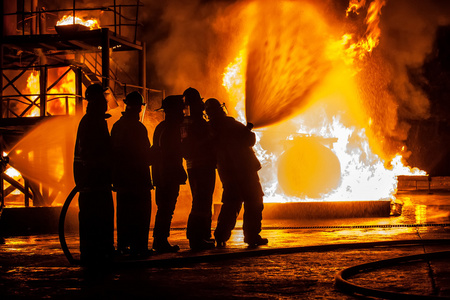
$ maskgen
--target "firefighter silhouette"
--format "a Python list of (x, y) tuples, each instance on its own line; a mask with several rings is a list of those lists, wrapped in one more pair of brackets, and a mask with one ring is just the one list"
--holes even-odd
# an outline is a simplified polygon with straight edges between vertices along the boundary
[(253, 124), (244, 125), (231, 117), (227, 116), (222, 106), (218, 100), (214, 98), (210, 98), (205, 103), (205, 110), (208, 116), (211, 133), (217, 156), (217, 167), (219, 175), (223, 185), (222, 206), (218, 219), (218, 223), (214, 233), (215, 238), (218, 246), (225, 246), (226, 241), (231, 237), (231, 231), (235, 228), (236, 221), (243, 204), (244, 208), (243, 222), (244, 240), (250, 247), (267, 244), (268, 240), (260, 236), (263, 206), (263, 193), (257, 173), (261, 166), (252, 148), (256, 141), (255, 135), (251, 130)]
[(192, 196), (192, 205), (187, 224), (187, 236), (189, 243), (191, 249), (196, 250), (210, 249), (215, 247), (215, 243), (211, 238), (212, 205), (216, 174), (216, 163), (214, 151), (208, 131), (208, 125), (203, 115), (204, 107), (204, 103), (198, 91), (193, 88), (187, 88), (183, 94), (185, 98), (185, 103), (190, 114), (185, 117), (182, 127), (182, 145), (183, 155), (186, 161), (188, 179)]
[(186, 184), (187, 176), (182, 164), (181, 139), (180, 127), (184, 117), (184, 105), (182, 95), (172, 95), (167, 97), (162, 102), (162, 107), (158, 110), (163, 110), (165, 114), (165, 120), (159, 123), (155, 129), (153, 137), (153, 145), (156, 155), (155, 161), (152, 167), (152, 175), (156, 189), (155, 193), (157, 209), (153, 233), (153, 249), (157, 252), (161, 253), (170, 252), (176, 252), (180, 249), (178, 245), (170, 245), (168, 238), (170, 235), (170, 227), (178, 196), (181, 184)]
[(126, 108), (121, 117), (113, 126), (111, 132), (111, 137), (113, 149), (113, 185), (117, 195), (117, 249), (122, 254), (129, 254), (133, 256), (145, 257), (149, 255), (148, 242), (151, 213), (151, 189), (153, 188), (150, 173), (150, 166), (152, 157), (151, 152), (151, 146), (146, 127), (140, 122), (139, 115), (142, 110), (142, 106), (145, 105), (142, 95), (139, 92), (135, 91), (128, 94), (124, 100)]
[(106, 120), (107, 102), (103, 94), (104, 90), (100, 84), (93, 84), (86, 88), (85, 96), (88, 102), (86, 113), (80, 121), (77, 133), (74, 155), (74, 178), (79, 191), (79, 225), (81, 264), (95, 264), (109, 261), (112, 257), (114, 250), (114, 211), (111, 187), (111, 142)]

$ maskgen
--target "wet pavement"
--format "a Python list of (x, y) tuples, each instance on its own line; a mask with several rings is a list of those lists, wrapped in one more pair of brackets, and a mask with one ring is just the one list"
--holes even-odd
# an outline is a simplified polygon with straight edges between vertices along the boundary
[[(249, 250), (244, 243), (240, 220), (226, 248), (195, 252), (189, 249), (184, 230), (185, 223), (175, 221), (170, 240), (181, 247), (180, 253), (155, 255), (145, 260), (119, 259), (108, 269), (94, 271), (70, 264), (62, 252), (57, 235), (42, 235), (7, 237), (4, 244), (0, 245), (0, 299), (98, 299), (339, 299), (364, 299), (368, 296), (357, 295), (339, 290), (335, 285), (335, 277), (338, 272), (353, 266), (391, 258), (450, 250), (450, 190), (446, 190), (412, 191), (399, 193), (398, 198), (404, 202), (402, 215), (382, 218), (367, 218), (307, 220), (263, 220), (262, 236), (269, 238), (269, 245)], [(414, 260), (367, 270), (349, 278), (349, 282), (371, 289), (428, 296), (450, 298), (450, 256)], [(78, 258), (78, 237), (76, 233), (69, 233), (65, 237), (73, 257)]]

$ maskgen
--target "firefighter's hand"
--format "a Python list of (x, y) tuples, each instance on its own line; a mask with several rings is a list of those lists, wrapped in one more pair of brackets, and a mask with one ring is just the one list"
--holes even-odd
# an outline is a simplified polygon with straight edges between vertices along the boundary
[(253, 123), (248, 122), (246, 126), (249, 130), (252, 130), (254, 126)]

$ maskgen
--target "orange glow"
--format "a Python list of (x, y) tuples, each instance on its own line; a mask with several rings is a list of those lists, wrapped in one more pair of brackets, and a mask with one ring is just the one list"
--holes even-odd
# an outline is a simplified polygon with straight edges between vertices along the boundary
[(352, 12), (358, 14), (360, 13), (358, 12), (361, 8), (365, 6), (365, 0), (350, 0), (349, 5), (349, 6), (346, 11), (346, 15), (348, 18), (349, 13)]
[[(378, 45), (381, 32), (379, 26), (380, 17), (381, 13), (381, 8), (387, 3), (383, 0), (374, 0), (370, 5), (368, 9), (367, 14), (365, 21), (367, 28), (363, 38), (352, 44), (350, 44), (353, 39), (353, 35), (347, 34), (342, 35), (342, 45), (348, 45), (347, 48), (346, 53), (349, 59), (353, 59), (355, 58), (362, 59), (369, 53)], [(360, 7), (365, 5), (365, 1), (363, 0), (361, 1), (351, 1), (348, 9), (347, 10), (347, 17), (349, 12), (350, 11), (357, 11)], [(361, 5), (356, 7), (356, 4)]]
[[(66, 110), (66, 104), (68, 105), (69, 114), (74, 114), (75, 110), (75, 100), (74, 96), (64, 96), (60, 96), (65, 94), (74, 95), (75, 93), (75, 76), (74, 72), (68, 72), (61, 80), (57, 85), (47, 92), (48, 95), (47, 112), (53, 115), (58, 115), (65, 114)], [(31, 97), (33, 101), (37, 98), (40, 93), (39, 72), (33, 70), (27, 80), (27, 89), (30, 94), (37, 95)], [(34, 106), (26, 116), (31, 117), (40, 116), (40, 107)], [(61, 69), (56, 70), (58, 76), (62, 74), (63, 70)], [(67, 103), (66, 103), (66, 97), (67, 97)]]
[[(63, 185), (68, 173), (71, 176), (70, 164), (64, 161), (65, 154), (69, 136), (67, 131), (72, 130), (74, 120), (68, 120), (71, 127), (63, 128), (57, 128), (61, 125), (56, 125), (48, 123), (47, 127), (38, 132), (31, 132), (28, 136), (36, 137), (32, 145), (28, 144), (22, 140), (16, 145), (10, 156), (10, 163), (19, 169), (20, 172), (10, 167), (5, 173), (17, 180), (23, 180), (21, 172), (26, 179), (31, 179), (44, 184), (49, 188), (51, 193), (55, 188), (59, 192), (69, 187)], [(57, 68), (53, 69), (48, 69), (49, 82), (59, 80), (50, 90), (46, 91), (46, 113), (49, 115), (63, 115), (65, 114), (74, 115), (76, 102), (75, 93), (76, 88), (75, 79), (75, 75), (73, 71), (69, 71), (61, 78), (67, 69), (63, 68)], [(41, 115), (40, 107), (42, 99), (38, 99), (40, 94), (40, 73), (33, 70), (27, 79), (27, 85), (24, 94), (31, 94), (30, 99), (37, 102), (26, 113), (25, 117), (36, 117)], [(91, 30), (100, 28), (98, 21), (94, 19), (84, 21), (76, 16), (75, 20), (71, 15), (63, 17), (56, 25), (61, 26), (74, 24), (80, 24), (87, 27)], [(36, 150), (40, 141), (42, 144), (45, 140), (45, 152), (42, 149)], [(20, 191), (16, 190), (12, 194), (20, 194)], [(48, 138), (57, 134), (57, 138)], [(46, 168), (42, 167), (44, 163)], [(22, 159), (15, 159), (18, 157)]]
[(415, 208), (415, 215), (416, 223), (418, 224), (422, 224), (427, 223), (427, 212), (426, 214), (427, 206), (425, 205), (417, 205)]
[[(39, 83), (39, 72), (33, 70), (27, 80), (27, 88), (30, 94), (38, 95), (40, 90)], [(33, 106), (30, 112), (27, 116), (33, 117), (38, 116), (40, 115), (40, 111), (39, 107), (35, 106)], [(32, 100), (34, 101), (39, 96), (31, 96)]]
[[(33, 149), (39, 141), (43, 141), (46, 137), (38, 137), (34, 142), (34, 146), (30, 148), (25, 152), (19, 147), (15, 149), (10, 158), (15, 157), (23, 157), (23, 162), (16, 160), (10, 163), (15, 165), (28, 178), (32, 178), (38, 182), (43, 182), (50, 187), (50, 191), (56, 188), (61, 190), (65, 188), (62, 183), (66, 174), (70, 174), (66, 164), (63, 160), (65, 148), (68, 145), (49, 142), (46, 143), (47, 148), (44, 152)], [(68, 72), (54, 87), (47, 92), (47, 113), (53, 115), (63, 115), (67, 112), (71, 115), (75, 115), (75, 80), (75, 76), (74, 72)], [(34, 101), (38, 98), (40, 93), (39, 72), (32, 71), (27, 80), (27, 84), (26, 93), (33, 94), (30, 98)], [(26, 171), (27, 167), (34, 166), (42, 161), (47, 161), (46, 165), (51, 165), (51, 181), (44, 177), (45, 172), (41, 169), (42, 173), (37, 176)], [(25, 116), (32, 117), (40, 116), (40, 107), (34, 105)], [(52, 69), (50, 73), (53, 77), (58, 78), (65, 72), (64, 68)], [(13, 168), (9, 168), (6, 173), (14, 172), (12, 177), (17, 181), (22, 179), (22, 174)], [(45, 135), (49, 135), (51, 131), (57, 129), (51, 127), (46, 130)], [(20, 194), (20, 191), (16, 190), (11, 194)], [(40, 99), (36, 104), (40, 106)], [(53, 182), (61, 182), (59, 185)], [(60, 133), (64, 136), (66, 133)]]
[(278, 176), (279, 184), (285, 194), (291, 196), (299, 197), (320, 198), (322, 194), (329, 192), (338, 187), (341, 175), (340, 163), (336, 155), (328, 148), (316, 139), (309, 137), (300, 137), (291, 142), (294, 144), (280, 156), (278, 167)]
[(246, 67), (245, 92), (246, 119), (257, 128), (275, 124), (297, 113), (307, 107), (310, 94), (321, 82), (332, 67), (331, 61), (328, 57), (329, 53), (336, 52), (329, 48), (335, 44), (330, 43), (329, 27), (324, 19), (314, 6), (305, 2), (285, 1), (264, 1), (255, 3), (253, 10), (256, 16), (249, 18), (255, 23), (248, 36)]
[(234, 61), (229, 64), (225, 69), (223, 76), (223, 81), (222, 85), (226, 88), (229, 94), (230, 98), (233, 102), (232, 105), (234, 105), (239, 115), (238, 118), (239, 121), (244, 122), (245, 118), (244, 108), (245, 90), (245, 76), (242, 76), (246, 66), (246, 53), (245, 49), (242, 49), (239, 54)]
[[(253, 24), (245, 35), (250, 40), (243, 40), (238, 54), (224, 70), (223, 85), (229, 94), (229, 105), (234, 105), (238, 121), (255, 123), (257, 142), (254, 149), (263, 166), (259, 172), (265, 195), (264, 202), (287, 202), (310, 200), (338, 201), (395, 199), (398, 175), (425, 175), (426, 172), (402, 165), (402, 155), (390, 156), (380, 151), (383, 140), (372, 138), (373, 118), (367, 115), (360, 89), (354, 77), (359, 71), (355, 60), (363, 60), (378, 44), (380, 33), (378, 26), (381, 9), (386, 2), (377, 0), (370, 3), (366, 19), (366, 32), (361, 39), (351, 44), (355, 36), (350, 34), (341, 35), (336, 34), (314, 7), (290, 1), (275, 5), (270, 2), (252, 2), (251, 11)], [(316, 29), (307, 27), (312, 19)], [(365, 1), (351, 1), (363, 6)], [(348, 7), (352, 12), (357, 9)], [(316, 141), (311, 144), (304, 141)]]
[(91, 30), (97, 29), (101, 28), (99, 24), (98, 20), (94, 19), (84, 20), (78, 17), (75, 17), (75, 21), (72, 15), (64, 15), (62, 19), (58, 21), (56, 25), (59, 26), (69, 25), (76, 24), (80, 24), (84, 26), (89, 28)]
[[(8, 167), (10, 168), (6, 169), (5, 174), (14, 179), (15, 181), (20, 182), (22, 179), (21, 173), (12, 167)], [(22, 193), (17, 189), (10, 193), (13, 195), (18, 195)], [(5, 189), (9, 187), (10, 185), (9, 183), (5, 181)]]
[[(47, 93), (51, 94), (47, 97), (50, 98), (58, 97), (53, 100), (48, 102), (48, 111), (52, 114), (65, 114), (66, 110), (66, 105), (68, 105), (68, 111), (71, 116), (75, 113), (75, 97), (71, 96), (67, 96), (67, 104), (66, 101), (66, 96), (57, 96), (60, 95), (68, 94), (71, 95), (75, 95), (75, 74), (71, 71), (65, 75), (63, 79), (54, 87)], [(60, 76), (63, 71), (63, 68), (57, 70), (58, 74), (56, 75)], [(54, 97), (52, 94), (56, 95)]]

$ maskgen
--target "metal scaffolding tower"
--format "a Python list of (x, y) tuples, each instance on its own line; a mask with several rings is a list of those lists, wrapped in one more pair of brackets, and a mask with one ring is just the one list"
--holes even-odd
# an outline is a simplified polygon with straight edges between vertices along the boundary
[[(99, 7), (78, 7), (75, 0), (69, 8), (45, 9), (39, 0), (7, 0), (1, 6), (0, 32), (3, 34), (0, 43), (0, 83), (2, 88), (0, 94), (0, 152), (5, 151), (26, 133), (44, 119), (60, 115), (83, 114), (83, 90), (92, 83), (101, 83), (105, 88), (109, 88), (116, 97), (122, 97), (132, 90), (140, 90), (146, 102), (150, 93), (164, 93), (146, 87), (146, 44), (138, 40), (140, 26), (138, 21), (139, 13), (143, 4), (139, 1), (110, 1), (113, 3)], [(30, 205), (30, 198), (33, 206), (50, 206), (54, 198), (42, 191), (42, 187), (31, 184), (25, 177), (23, 185), (2, 172), (0, 183), (1, 195), (0, 204), (3, 208), (5, 197), (14, 190), (18, 189), (24, 194), (25, 206)], [(115, 61), (125, 53), (136, 58), (136, 66), (131, 75)], [(69, 76), (75, 77), (73, 92), (53, 91)], [(101, 22), (96, 28), (89, 28), (77, 20), (85, 16), (93, 16)], [(31, 73), (38, 82), (36, 92), (31, 92), (26, 87)], [(63, 15), (72, 15), (72, 23), (65, 25), (56, 25)], [(63, 108), (58, 111), (52, 111), (51, 106), (57, 100)], [(4, 189), (4, 181), (8, 182), (8, 189)]]

